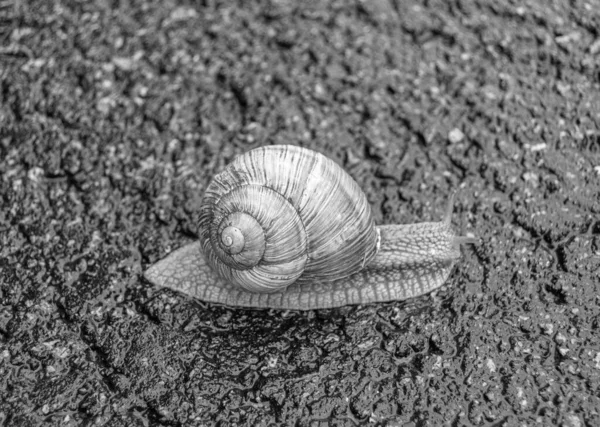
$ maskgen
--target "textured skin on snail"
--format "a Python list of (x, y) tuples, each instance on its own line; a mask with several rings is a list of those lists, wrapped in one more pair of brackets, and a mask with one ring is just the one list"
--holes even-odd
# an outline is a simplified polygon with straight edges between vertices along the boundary
[[(450, 225), (453, 201), (451, 197), (445, 218), (439, 222), (375, 226), (366, 198), (356, 183), (334, 162), (312, 151), (292, 146), (272, 146), (253, 150), (239, 157), (211, 182), (207, 189), (199, 222), (200, 240), (175, 251), (148, 269), (144, 275), (151, 283), (179, 291), (205, 301), (233, 306), (305, 310), (408, 299), (427, 293), (441, 286), (447, 279), (460, 255), (460, 243), (473, 243), (474, 239), (457, 236)], [(292, 233), (292, 237), (257, 231), (256, 224), (266, 226), (274, 224)], [(275, 207), (275, 219), (270, 219), (266, 206)], [(272, 241), (285, 243), (284, 247), (269, 248)], [(251, 249), (246, 253), (241, 249), (249, 245)], [(283, 260), (283, 269), (276, 264)], [(349, 220), (340, 224), (338, 218)]]

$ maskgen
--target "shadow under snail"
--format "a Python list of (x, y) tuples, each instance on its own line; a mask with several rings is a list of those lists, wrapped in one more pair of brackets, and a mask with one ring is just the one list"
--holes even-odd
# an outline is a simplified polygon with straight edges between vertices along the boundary
[(460, 244), (475, 243), (475, 239), (456, 235), (450, 225), (454, 196), (450, 198), (446, 214), (442, 221), (400, 225), (375, 225), (367, 199), (356, 182), (335, 162), (316, 152), (295, 146), (277, 145), (257, 148), (239, 156), (211, 181), (205, 193), (198, 219), (199, 240), (175, 251), (149, 268), (144, 274), (151, 283), (176, 290), (204, 301), (232, 306), (304, 310), (338, 307), (345, 305), (402, 300), (424, 294), (443, 285), (460, 255)]

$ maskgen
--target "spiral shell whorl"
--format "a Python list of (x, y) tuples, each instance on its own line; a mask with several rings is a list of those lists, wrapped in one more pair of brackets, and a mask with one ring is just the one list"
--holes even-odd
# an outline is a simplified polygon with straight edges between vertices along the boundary
[(211, 237), (216, 249), (221, 256), (219, 258), (228, 265), (235, 268), (242, 269), (250, 268), (256, 265), (261, 260), (265, 250), (265, 240), (264, 231), (260, 223), (250, 214), (243, 212), (233, 212), (222, 220), (217, 228), (214, 228), (215, 232)]
[[(270, 292), (284, 289), (301, 275), (307, 260), (306, 250), (307, 246), (305, 231), (301, 222), (296, 218), (297, 214), (293, 206), (278, 193), (264, 186), (251, 184), (236, 187), (222, 196), (209, 193), (211, 185), (207, 191), (206, 204), (201, 214), (199, 224), (201, 232), (200, 238), (207, 261), (223, 278), (250, 291)], [(226, 245), (229, 237), (232, 241), (231, 245)]]

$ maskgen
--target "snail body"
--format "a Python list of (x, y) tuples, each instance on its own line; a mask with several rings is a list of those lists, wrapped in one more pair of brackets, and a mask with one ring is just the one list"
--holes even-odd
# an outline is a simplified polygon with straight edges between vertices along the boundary
[(156, 285), (171, 288), (205, 301), (235, 306), (305, 310), (406, 299), (429, 292), (444, 283), (460, 255), (460, 243), (473, 243), (471, 238), (455, 235), (450, 224), (453, 201), (451, 197), (446, 216), (442, 221), (402, 225), (375, 225), (367, 199), (356, 182), (337, 164), (321, 154), (300, 147), (283, 145), (257, 148), (239, 156), (211, 181), (205, 193), (198, 220), (199, 240), (183, 247), (152, 266), (145, 273), (145, 277)]

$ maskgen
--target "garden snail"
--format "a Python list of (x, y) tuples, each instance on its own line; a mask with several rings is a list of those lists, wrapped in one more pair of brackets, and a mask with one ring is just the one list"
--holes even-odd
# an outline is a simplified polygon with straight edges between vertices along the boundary
[(316, 152), (295, 146), (277, 145), (254, 149), (238, 157), (211, 181), (205, 193), (199, 216), (199, 241), (186, 245), (152, 266), (144, 274), (152, 284), (177, 290), (205, 301), (235, 306), (305, 310), (408, 299), (431, 291), (444, 283), (460, 255), (460, 244), (475, 242), (472, 238), (455, 235), (450, 224), (453, 202), (451, 197), (445, 218), (440, 222), (375, 226), (368, 201), (356, 182), (335, 162)]

